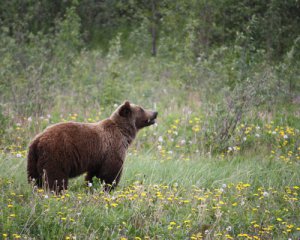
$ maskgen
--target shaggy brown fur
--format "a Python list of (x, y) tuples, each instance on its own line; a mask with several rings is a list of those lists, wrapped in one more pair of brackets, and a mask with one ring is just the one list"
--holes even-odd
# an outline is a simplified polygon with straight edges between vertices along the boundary
[(157, 112), (149, 111), (145, 110), (139, 106), (131, 104), (127, 100), (109, 118), (97, 123), (80, 123), (74, 122), (60, 123), (49, 127), (40, 134), (35, 137), (31, 143), (29, 148), (27, 169), (29, 182), (34, 181), (40, 188), (44, 183), (46, 187), (56, 191), (60, 191), (67, 188), (69, 178), (75, 177), (83, 173), (87, 172), (86, 181), (91, 182), (93, 177), (96, 176), (106, 183), (106, 191), (109, 185), (117, 185), (120, 179), (127, 149), (135, 137), (139, 129), (154, 124), (157, 116)]

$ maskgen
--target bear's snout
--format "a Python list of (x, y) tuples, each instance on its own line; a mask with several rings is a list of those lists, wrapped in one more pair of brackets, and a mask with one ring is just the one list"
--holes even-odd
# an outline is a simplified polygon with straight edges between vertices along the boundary
[(150, 116), (147, 121), (147, 124), (150, 125), (154, 124), (158, 114), (158, 112), (154, 111), (156, 112), (152, 112), (150, 115)]

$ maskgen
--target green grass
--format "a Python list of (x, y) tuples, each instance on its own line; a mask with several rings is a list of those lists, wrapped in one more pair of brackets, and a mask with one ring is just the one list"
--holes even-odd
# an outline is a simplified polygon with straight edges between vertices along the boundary
[(273, 160), (267, 156), (253, 153), (246, 156), (236, 156), (221, 158), (206, 158), (197, 155), (191, 156), (189, 161), (178, 160), (174, 159), (159, 161), (154, 150), (149, 152), (139, 151), (128, 155), (123, 174), (119, 187), (113, 192), (109, 194), (103, 193), (101, 186), (97, 183), (91, 188), (84, 187), (83, 176), (70, 181), (70, 188), (66, 195), (55, 196), (50, 193), (34, 189), (26, 182), (26, 160), (6, 154), (1, 154), (0, 165), (2, 170), (0, 174), (0, 188), (1, 194), (0, 201), (1, 211), (0, 232), (3, 239), (29, 238), (34, 239), (140, 239), (202, 239), (252, 239), (295, 239), (300, 236), (300, 212), (299, 208), (300, 180), (300, 169), (296, 162), (288, 164), (283, 161)]

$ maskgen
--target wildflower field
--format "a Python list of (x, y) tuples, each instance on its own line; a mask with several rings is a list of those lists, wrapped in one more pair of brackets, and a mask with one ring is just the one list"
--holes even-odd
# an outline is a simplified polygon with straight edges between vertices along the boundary
[(205, 139), (203, 127), (206, 123), (205, 116), (195, 113), (184, 115), (161, 114), (161, 118), (156, 126), (141, 131), (134, 145), (130, 147), (120, 185), (116, 190), (110, 193), (104, 192), (99, 181), (95, 181), (93, 185), (87, 186), (82, 177), (71, 180), (70, 187), (65, 194), (55, 195), (42, 189), (37, 189), (26, 182), (26, 147), (33, 132), (37, 132), (53, 123), (63, 121), (81, 121), (92, 122), (101, 119), (101, 111), (93, 116), (81, 117), (75, 113), (57, 117), (49, 115), (44, 117), (20, 119), (10, 125), (10, 138), (6, 138), (7, 144), (2, 146), (0, 162), (1, 167), (0, 182), (1, 195), (0, 202), (1, 219), (0, 228), (2, 239), (214, 239), (298, 239), (300, 235), (300, 205), (299, 130), (288, 126), (280, 126), (273, 122), (258, 124), (240, 123), (228, 147), (217, 154), (208, 151), (204, 152), (205, 147), (200, 146)]

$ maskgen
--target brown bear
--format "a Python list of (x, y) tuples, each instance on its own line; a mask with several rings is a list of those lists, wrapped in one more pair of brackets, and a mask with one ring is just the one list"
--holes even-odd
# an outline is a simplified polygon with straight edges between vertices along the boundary
[(40, 187), (44, 186), (57, 192), (67, 189), (68, 185), (68, 179), (86, 173), (86, 181), (91, 182), (93, 177), (95, 176), (105, 183), (105, 189), (109, 190), (118, 184), (121, 176), (126, 153), (126, 151), (140, 129), (154, 124), (158, 113), (154, 111), (145, 110), (141, 107), (130, 103), (129, 101), (125, 101), (122, 105), (117, 108), (108, 119), (103, 120), (97, 123), (83, 123), (73, 122), (59, 123), (49, 127), (35, 137), (29, 146), (27, 172), (29, 182), (33, 182)]

